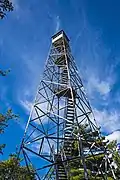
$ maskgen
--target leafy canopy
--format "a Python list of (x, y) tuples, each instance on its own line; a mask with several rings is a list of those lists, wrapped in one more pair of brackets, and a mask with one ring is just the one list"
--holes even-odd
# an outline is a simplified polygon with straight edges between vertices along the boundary
[(0, 180), (35, 180), (34, 169), (33, 171), (32, 167), (29, 166), (29, 172), (28, 169), (26, 166), (21, 166), (20, 163), (20, 159), (17, 158), (17, 155), (10, 155), (9, 159), (4, 161), (1, 161), (0, 164)]
[(0, 0), (0, 18), (2, 19), (6, 16), (6, 12), (13, 11), (13, 7), (12, 2), (11, 2), (8, 0)]
[[(0, 134), (4, 133), (5, 128), (8, 126), (8, 121), (12, 119), (16, 119), (20, 116), (13, 114), (12, 109), (8, 109), (6, 113), (4, 114), (0, 113)], [(5, 148), (5, 144), (0, 144), (0, 152), (2, 155), (2, 149)]]

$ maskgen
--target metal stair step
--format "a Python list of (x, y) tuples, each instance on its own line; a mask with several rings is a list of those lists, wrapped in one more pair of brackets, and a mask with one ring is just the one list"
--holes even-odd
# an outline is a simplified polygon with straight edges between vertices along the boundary
[(65, 131), (65, 136), (64, 134), (65, 138), (67, 136), (71, 137), (71, 134), (72, 130), (71, 132), (67, 131), (69, 132)]
[(71, 137), (71, 135), (66, 134), (64, 137), (64, 138), (69, 140)]
[(69, 102), (67, 106), (69, 107), (70, 106), (74, 107), (74, 103), (73, 102)]
[(72, 115), (67, 115), (67, 119), (70, 118), (70, 119), (74, 117), (73, 115), (71, 116)]
[(71, 137), (72, 130), (68, 130), (70, 131), (67, 130), (65, 132), (64, 130), (65, 136), (63, 137), (66, 137), (66, 135), (70, 137)]
[(66, 121), (65, 127), (66, 125), (69, 126), (73, 126), (73, 120), (71, 119), (70, 121)]
[(74, 103), (72, 99), (71, 101), (68, 101), (68, 106), (71, 105), (75, 104)]
[(70, 108), (67, 108), (68, 113), (70, 111), (74, 111), (74, 108), (72, 107), (68, 107)]
[(73, 123), (71, 124), (66, 124), (65, 127), (68, 128), (66, 127), (71, 127), (73, 130)]
[(72, 131), (66, 132), (68, 131), (65, 131), (64, 136), (65, 137), (73, 137), (71, 135)]
[(71, 114), (71, 112), (74, 116), (74, 111), (69, 110), (67, 113), (67, 115)]
[(69, 127), (66, 127), (65, 126), (64, 131), (67, 130), (73, 130), (73, 127), (71, 126), (67, 126)]
[(68, 76), (68, 73), (66, 72), (64, 72), (60, 75), (64, 76)]
[(74, 108), (74, 103), (72, 102), (70, 103), (68, 103), (67, 107), (69, 107)]
[(63, 165), (62, 162), (61, 155), (59, 154), (56, 158), (59, 163), (58, 166), (58, 179), (56, 180), (67, 180), (68, 179)]
[(68, 116), (66, 122), (70, 122), (73, 123), (73, 116), (69, 116), (69, 118)]
[(74, 111), (74, 108), (73, 107), (69, 107), (68, 109), (67, 107), (67, 111)]
[(68, 80), (68, 77), (65, 76), (61, 78), (63, 80), (64, 79)]
[(65, 79), (62, 79), (61, 83), (62, 82), (67, 82), (69, 80)]
[(58, 173), (62, 176), (60, 177), (64, 176), (65, 178), (66, 174), (62, 173), (65, 171), (61, 172), (58, 170)]
[(68, 101), (72, 101), (72, 98), (69, 98)]
[(67, 113), (67, 117), (72, 116), (74, 117), (74, 113), (70, 111), (70, 112)]
[(72, 126), (73, 125), (73, 121), (72, 120), (69, 122), (66, 121), (65, 127), (67, 125), (68, 126)]
[(66, 122), (67, 123), (73, 124), (73, 118), (69, 119), (67, 119)]
[(59, 172), (63, 172), (64, 170), (64, 168), (62, 168), (62, 169), (58, 167), (59, 171)]
[(67, 114), (67, 117), (72, 117), (70, 116), (74, 117), (73, 113), (69, 114), (71, 113)]
[(67, 77), (63, 77), (62, 76), (61, 81), (66, 80), (68, 81), (68, 78)]

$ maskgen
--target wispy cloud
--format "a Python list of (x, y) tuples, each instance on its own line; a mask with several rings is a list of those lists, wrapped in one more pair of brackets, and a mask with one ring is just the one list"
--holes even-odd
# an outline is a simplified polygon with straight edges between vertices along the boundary
[(57, 16), (55, 18), (55, 32), (58, 32), (60, 29), (61, 24), (60, 19), (60, 18), (61, 17)]
[(111, 83), (109, 79), (107, 80), (100, 80), (98, 77), (94, 76), (91, 75), (88, 80), (87, 82), (87, 86), (86, 87), (89, 94), (90, 95), (94, 95), (92, 93), (96, 92), (95, 91), (99, 93), (101, 96), (105, 96), (109, 94), (112, 88), (112, 84), (113, 86), (112, 81)]
[(117, 79), (117, 75), (115, 70), (118, 64), (119, 58), (115, 56), (114, 55), (113, 50), (107, 47), (103, 41), (102, 36), (102, 30), (98, 29), (97, 30), (92, 27), (91, 26), (88, 21), (87, 18), (85, 11), (82, 8), (82, 14), (80, 23), (81, 27), (79, 29), (73, 44), (73, 48), (76, 59), (78, 59), (77, 63), (80, 68), (79, 69), (82, 80), (90, 102), (94, 111), (95, 117), (97, 122), (101, 127), (102, 132), (110, 133), (118, 129), (119, 124), (120, 120), (120, 115), (119, 111), (115, 108), (113, 103), (111, 103), (113, 99), (112, 95), (115, 83), (116, 83)]
[(101, 127), (102, 132), (105, 132), (109, 134), (109, 133), (113, 132), (118, 129), (118, 128), (120, 121), (120, 114), (119, 112), (115, 110), (110, 110), (112, 111), (108, 110), (104, 109), (104, 110), (93, 109), (93, 111), (95, 115), (96, 119), (98, 123)]
[(20, 100), (21, 107), (22, 106), (25, 110), (26, 114), (30, 114), (30, 111), (32, 107), (32, 102), (26, 100), (22, 101), (24, 100)]
[(110, 141), (117, 140), (118, 143), (120, 143), (120, 130), (116, 130), (118, 131), (115, 131), (107, 136), (106, 135), (106, 139), (108, 139)]
[[(111, 98), (110, 94), (114, 86), (116, 79), (114, 70), (117, 65), (115, 61), (115, 64), (111, 63), (112, 55), (112, 50), (107, 48), (102, 40), (102, 34), (101, 30), (97, 30), (91, 27), (88, 22), (84, 11), (81, 23), (80, 22), (81, 26), (76, 35), (76, 39), (72, 41), (73, 45), (74, 53), (76, 57), (77, 64), (80, 68), (81, 75), (84, 82), (85, 88), (87, 92), (90, 99), (91, 104), (97, 104), (97, 107), (93, 105), (95, 115), (97, 122), (101, 125), (102, 129), (102, 131), (105, 131), (109, 133), (116, 130), (117, 127), (119, 122), (119, 112), (114, 110), (114, 108), (112, 108), (108, 110), (108, 108), (104, 108), (103, 110), (99, 110), (99, 105), (100, 107), (104, 100), (106, 103), (109, 102), (110, 98)], [(22, 98), (20, 96), (19, 98), (19, 102), (21, 106), (23, 106), (27, 114), (30, 112), (31, 105), (32, 105), (31, 101), (27, 96), (23, 97), (23, 94), (26, 88), (28, 89), (29, 93), (30, 94), (34, 95), (36, 93), (34, 88), (34, 91), (32, 87), (36, 87), (37, 83), (39, 83), (39, 74), (43, 74), (40, 72), (39, 61), (40, 54), (36, 55), (36, 50), (35, 52), (33, 51), (31, 56), (31, 52), (22, 55), (22, 58), (25, 63), (27, 71), (28, 80), (30, 83), (29, 87), (28, 87), (23, 88)], [(51, 17), (53, 23), (54, 23), (53, 27), (55, 32), (59, 31), (61, 27), (61, 20), (59, 15), (55, 16), (54, 14), (54, 16), (50, 14), (49, 16)], [(35, 78), (30, 78), (33, 76)], [(77, 59), (79, 60), (81, 61), (77, 61)], [(83, 25), (82, 23), (83, 20)], [(109, 60), (109, 65), (108, 63)]]

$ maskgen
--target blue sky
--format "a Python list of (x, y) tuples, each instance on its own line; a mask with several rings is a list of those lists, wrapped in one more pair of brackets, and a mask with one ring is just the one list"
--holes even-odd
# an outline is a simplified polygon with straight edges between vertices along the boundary
[(6, 129), (5, 133), (1, 138), (1, 142), (7, 144), (7, 145), (4, 151), (4, 155), (0, 158), (5, 159), (9, 153), (15, 152), (16, 148), (20, 143), (29, 114), (31, 105), (35, 96), (36, 90), (42, 75), (44, 64), (46, 60), (51, 41), (51, 36), (58, 31), (62, 29), (65, 31), (70, 39), (73, 55), (80, 72), (80, 75), (83, 81), (89, 100), (91, 104), (97, 121), (101, 128), (103, 134), (108, 135), (108, 139), (117, 139), (120, 143), (120, 61), (120, 0), (97, 0), (80, 0), (47, 0), (41, 1), (37, 0), (35, 1), (31, 0), (27, 1), (23, 0), (12, 0), (14, 7), (14, 11), (8, 14), (6, 18), (0, 21), (0, 68), (4, 70), (9, 68), (12, 70), (7, 77), (0, 77), (0, 111), (4, 113), (8, 107), (12, 107), (14, 112), (20, 115), (20, 119), (17, 121), (11, 121), (8, 128)]

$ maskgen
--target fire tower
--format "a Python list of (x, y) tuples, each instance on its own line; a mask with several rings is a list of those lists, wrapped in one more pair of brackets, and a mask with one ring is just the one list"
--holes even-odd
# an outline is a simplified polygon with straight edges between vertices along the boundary
[(20, 152), (23, 156), (26, 164), (30, 173), (31, 167), (34, 168), (35, 178), (41, 180), (69, 180), (73, 175), (72, 169), (77, 169), (81, 175), (82, 173), (81, 179), (91, 180), (92, 178), (96, 179), (99, 177), (104, 180), (106, 180), (109, 176), (116, 180), (115, 175), (109, 160), (107, 147), (100, 134), (100, 130), (97, 125), (89, 103), (86, 97), (83, 85), (76, 66), (75, 61), (72, 55), (69, 43), (69, 39), (63, 30), (52, 36), (52, 42), (49, 54), (46, 62), (42, 80), (39, 85), (35, 99), (28, 121), (20, 148)]

